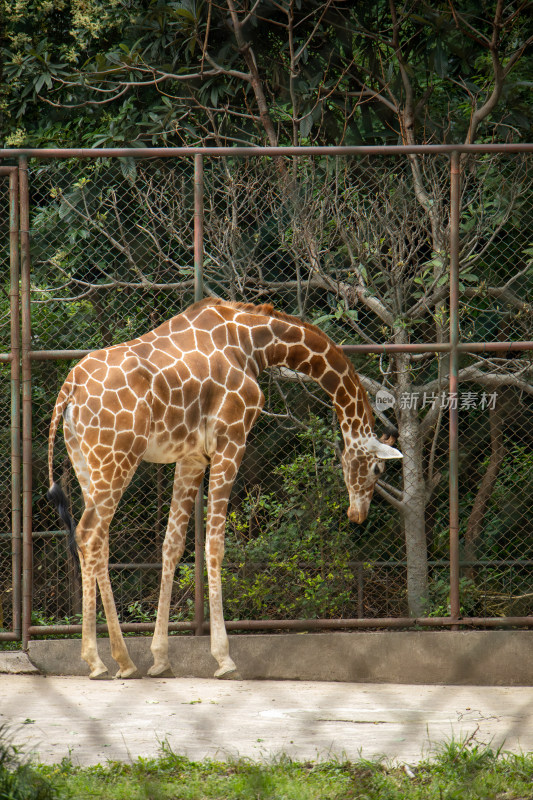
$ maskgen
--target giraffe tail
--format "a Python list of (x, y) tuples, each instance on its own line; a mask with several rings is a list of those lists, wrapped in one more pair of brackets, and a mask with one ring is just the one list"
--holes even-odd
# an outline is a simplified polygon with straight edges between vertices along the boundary
[(72, 388), (71, 384), (65, 382), (59, 393), (54, 409), (50, 425), (48, 446), (49, 489), (46, 495), (47, 499), (53, 504), (67, 531), (69, 551), (74, 559), (75, 563), (78, 563), (78, 550), (75, 536), (76, 528), (76, 523), (69, 512), (68, 501), (66, 496), (59, 484), (54, 481), (53, 474), (53, 454), (55, 438), (58, 426), (64, 410), (70, 398)]

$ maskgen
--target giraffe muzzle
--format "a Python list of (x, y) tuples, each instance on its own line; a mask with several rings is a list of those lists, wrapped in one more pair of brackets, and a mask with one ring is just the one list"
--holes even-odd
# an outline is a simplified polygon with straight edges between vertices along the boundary
[(364, 509), (358, 509), (354, 506), (350, 505), (347, 512), (348, 519), (352, 522), (359, 524), (363, 523), (366, 519), (368, 514), (368, 508)]

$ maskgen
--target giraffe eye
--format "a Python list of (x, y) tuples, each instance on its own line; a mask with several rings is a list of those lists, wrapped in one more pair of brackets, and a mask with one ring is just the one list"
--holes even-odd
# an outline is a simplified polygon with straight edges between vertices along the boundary
[(379, 476), (383, 471), (383, 469), (381, 465), (379, 464), (375, 464), (373, 468), (373, 471), (375, 475)]

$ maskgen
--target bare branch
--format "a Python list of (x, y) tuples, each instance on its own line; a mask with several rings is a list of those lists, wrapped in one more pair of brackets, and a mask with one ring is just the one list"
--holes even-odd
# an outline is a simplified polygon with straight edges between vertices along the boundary
[(101, 106), (113, 102), (125, 94), (131, 86), (127, 85), (120, 91), (113, 95), (113, 96), (100, 101), (92, 100), (88, 100), (81, 103), (73, 104), (58, 103), (54, 102), (48, 98), (41, 95), (37, 95), (40, 100), (56, 108), (69, 108), (67, 109), (80, 108), (90, 106)]
[(317, 21), (307, 39), (301, 46), (295, 54), (294, 59), (294, 63), (297, 64), (306, 48), (309, 46), (317, 31), (326, 13), (331, 5), (332, 0), (327, 0)]
[(271, 146), (277, 146), (278, 140), (269, 111), (262, 85), (255, 57), (249, 43), (245, 42), (244, 36), (242, 30), (242, 25), (237, 14), (233, 0), (227, 0), (227, 3), (231, 18), (235, 37), (239, 50), (243, 56), (250, 73), (247, 79), (251, 83), (257, 103), (262, 124)]
[(523, 380), (515, 374), (495, 373), (485, 373), (473, 366), (471, 366), (459, 371), (458, 381), (470, 381), (475, 382), (493, 389), (502, 386), (513, 386), (529, 394), (533, 395), (533, 384)]
[[(347, 97), (357, 97), (361, 98), (365, 97), (369, 100), (375, 99), (388, 108), (396, 114), (400, 111), (395, 101), (388, 100), (382, 93), (382, 90), (362, 89), (358, 92), (343, 92), (343, 95)], [(362, 86), (366, 85), (359, 81)]]
[(391, 485), (384, 480), (380, 478), (377, 483), (381, 487), (391, 494), (391, 495), (395, 496), (400, 500), (403, 495), (403, 491)]
[[(485, 372), (478, 367), (486, 362), (482, 361), (459, 370), (458, 378), (459, 382), (473, 382), (492, 389), (504, 386), (513, 386), (533, 395), (533, 384), (521, 378), (521, 374), (527, 374), (532, 368), (531, 362), (515, 362), (513, 367), (515, 371), (511, 372), (508, 366), (510, 362), (503, 360), (505, 367), (496, 372)], [(442, 382), (438, 379), (429, 382), (422, 387), (416, 387), (417, 394), (432, 393), (441, 389)], [(493, 368), (497, 365), (494, 358), (491, 364)]]
[[(241, 23), (244, 27), (254, 15), (256, 10), (260, 4), (262, 0), (256, 0), (254, 4), (246, 16), (242, 19)], [(211, 2), (210, 5), (211, 7)]]
[(399, 512), (403, 512), (405, 509), (405, 504), (384, 489), (382, 485), (378, 482), (375, 486), (375, 491), (382, 497)]
[(487, 37), (475, 28), (458, 12), (453, 4), (449, 1), (450, 8), (455, 21), (457, 29), (461, 29), (461, 24), (463, 27), (463, 32), (482, 47), (486, 48), (490, 48), (491, 42)]
[(493, 74), (493, 88), (491, 93), (483, 105), (473, 111), (470, 122), (468, 133), (466, 139), (466, 143), (473, 143), (475, 139), (479, 125), (494, 109), (499, 102), (503, 88), (504, 74), (500, 60), (499, 54), (501, 27), (501, 22), (503, 10), (503, 0), (497, 0), (495, 12), (492, 25), (492, 36), (488, 45), (491, 55)]

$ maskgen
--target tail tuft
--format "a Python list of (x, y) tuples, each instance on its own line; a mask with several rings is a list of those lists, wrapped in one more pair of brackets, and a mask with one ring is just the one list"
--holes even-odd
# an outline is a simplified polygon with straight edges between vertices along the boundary
[(75, 537), (76, 528), (76, 524), (74, 520), (71, 516), (68, 509), (68, 502), (66, 496), (60, 486), (55, 481), (48, 491), (46, 496), (49, 501), (53, 503), (68, 533), (68, 544), (69, 550), (76, 563), (78, 563), (78, 550)]

